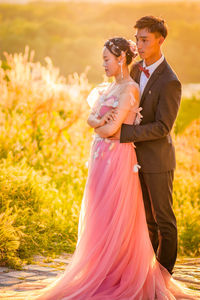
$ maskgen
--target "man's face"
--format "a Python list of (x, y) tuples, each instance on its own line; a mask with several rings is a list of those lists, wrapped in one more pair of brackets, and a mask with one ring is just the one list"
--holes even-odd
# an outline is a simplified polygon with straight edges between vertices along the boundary
[(147, 28), (142, 28), (144, 29), (138, 29), (135, 36), (136, 38), (136, 43), (140, 57), (145, 60), (150, 59), (150, 58), (155, 56), (160, 51), (160, 47), (164, 39), (162, 36), (157, 33), (153, 33), (149, 32)]

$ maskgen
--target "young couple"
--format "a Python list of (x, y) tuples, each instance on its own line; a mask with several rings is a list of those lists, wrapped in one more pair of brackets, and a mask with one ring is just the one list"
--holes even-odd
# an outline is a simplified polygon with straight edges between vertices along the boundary
[[(42, 294), (38, 299), (53, 300), (61, 299), (92, 300), (129, 300), (198, 299), (198, 295), (178, 285), (171, 277), (177, 254), (177, 233), (176, 220), (172, 207), (172, 192), (175, 163), (175, 153), (170, 133), (178, 112), (181, 98), (181, 85), (175, 74), (165, 59), (161, 51), (161, 47), (167, 35), (167, 28), (164, 20), (151, 16), (145, 16), (138, 20), (135, 25), (137, 50), (142, 60), (133, 64), (130, 74), (128, 66), (134, 59), (136, 55), (136, 48), (134, 43), (123, 38), (113, 38), (106, 41), (103, 50), (103, 66), (108, 77), (115, 77), (114, 83), (99, 86), (89, 95), (89, 102), (93, 103), (91, 113), (88, 119), (88, 124), (93, 127), (96, 134), (92, 145), (88, 176), (83, 198), (79, 222), (78, 242), (74, 255), (63, 276), (47, 289)], [(140, 113), (140, 106), (142, 110), (142, 119)]]

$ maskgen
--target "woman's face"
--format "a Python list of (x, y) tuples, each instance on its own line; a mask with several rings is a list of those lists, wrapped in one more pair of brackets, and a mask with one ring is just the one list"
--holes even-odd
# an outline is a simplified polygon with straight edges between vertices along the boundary
[(106, 75), (109, 77), (118, 75), (120, 71), (119, 58), (118, 58), (114, 55), (105, 47), (103, 49), (103, 66), (105, 70)]

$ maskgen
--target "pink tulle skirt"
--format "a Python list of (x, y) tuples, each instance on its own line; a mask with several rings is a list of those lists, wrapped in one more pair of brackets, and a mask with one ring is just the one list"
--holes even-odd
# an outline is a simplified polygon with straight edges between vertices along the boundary
[[(150, 300), (177, 299), (181, 289), (171, 277), (169, 273), (156, 261), (155, 255), (149, 237), (144, 208), (141, 188), (139, 180), (137, 161), (134, 148), (131, 143), (121, 144), (118, 140), (113, 141), (97, 137), (94, 141), (91, 150), (88, 176), (83, 198), (79, 221), (78, 236), (77, 246), (71, 262), (67, 267), (63, 276), (47, 289), (43, 290), (42, 294), (38, 299), (54, 300), (63, 299), (90, 300)], [(179, 299), (188, 299), (189, 297)]]

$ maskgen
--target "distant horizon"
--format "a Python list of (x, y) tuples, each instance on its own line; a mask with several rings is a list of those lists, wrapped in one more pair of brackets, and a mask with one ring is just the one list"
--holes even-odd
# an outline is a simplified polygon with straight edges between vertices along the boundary
[(167, 3), (171, 2), (175, 3), (179, 2), (186, 3), (193, 3), (191, 2), (197, 3), (200, 1), (198, 0), (165, 0), (167, 1), (159, 0), (0, 0), (0, 4), (4, 4), (2, 3), (9, 4), (24, 4), (38, 2), (58, 2), (56, 3), (62, 2), (66, 2), (66, 3), (70, 2), (74, 3), (85, 2), (91, 3), (94, 2), (98, 2), (103, 4), (116, 3), (132, 3), (130, 4), (139, 3)]

